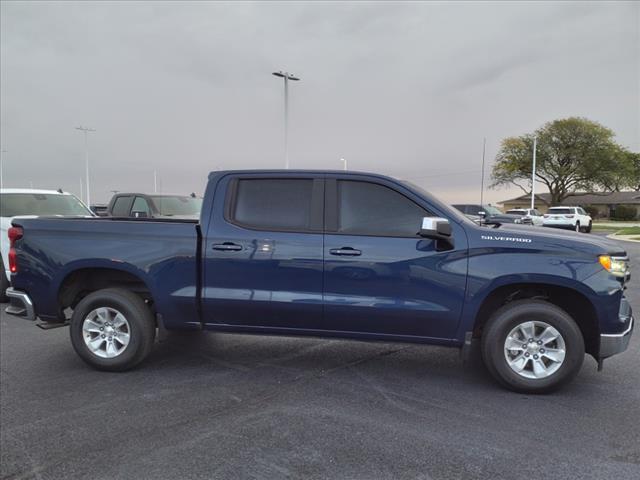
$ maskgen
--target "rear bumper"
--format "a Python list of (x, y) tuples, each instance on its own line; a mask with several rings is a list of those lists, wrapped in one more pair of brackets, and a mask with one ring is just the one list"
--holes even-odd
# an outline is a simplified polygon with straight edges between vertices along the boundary
[[(599, 357), (602, 359), (615, 355), (624, 351), (627, 349), (634, 327), (634, 319), (627, 302), (626, 307), (626, 313), (628, 313), (628, 325), (622, 332), (613, 334), (600, 334), (600, 344)], [(625, 306), (626, 302), (623, 302), (623, 306)]]
[(36, 318), (34, 307), (30, 297), (26, 293), (10, 287), (6, 291), (6, 296), (9, 298), (10, 304), (6, 309), (6, 313), (21, 317), (25, 319), (34, 321)]
[(543, 223), (544, 228), (545, 227), (551, 228), (568, 229), (575, 229), (575, 223)]

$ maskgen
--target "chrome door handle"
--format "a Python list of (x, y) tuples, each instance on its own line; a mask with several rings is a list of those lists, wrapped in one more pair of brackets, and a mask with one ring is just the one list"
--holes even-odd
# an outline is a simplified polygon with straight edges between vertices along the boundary
[(330, 254), (338, 256), (357, 256), (361, 255), (362, 251), (349, 247), (344, 247), (342, 248), (332, 249), (330, 250)]
[(244, 248), (240, 245), (229, 242), (226, 242), (222, 244), (215, 244), (211, 247), (215, 250), (224, 251), (239, 251), (243, 249)]

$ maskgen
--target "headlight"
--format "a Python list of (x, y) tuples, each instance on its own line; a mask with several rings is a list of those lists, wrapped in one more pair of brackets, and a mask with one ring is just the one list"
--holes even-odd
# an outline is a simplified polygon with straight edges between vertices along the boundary
[(514, 222), (516, 224), (521, 224), (522, 222), (522, 220), (518, 218), (519, 219), (515, 219)]
[(625, 277), (629, 272), (629, 261), (627, 257), (614, 257), (607, 255), (601, 255), (599, 258), (599, 263), (608, 271), (613, 275), (619, 277)]

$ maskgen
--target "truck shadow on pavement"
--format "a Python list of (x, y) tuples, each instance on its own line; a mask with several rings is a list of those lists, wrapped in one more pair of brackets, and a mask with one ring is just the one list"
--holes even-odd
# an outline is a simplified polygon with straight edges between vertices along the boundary
[(479, 352), (474, 351), (466, 364), (462, 363), (458, 349), (418, 344), (355, 341), (340, 339), (328, 339), (301, 337), (261, 336), (193, 331), (189, 332), (171, 332), (164, 341), (156, 343), (153, 353), (138, 369), (152, 370), (179, 369), (195, 370), (203, 373), (222, 369), (243, 373), (259, 371), (268, 376), (267, 371), (287, 372), (300, 375), (319, 376), (329, 375), (342, 370), (365, 370), (375, 376), (392, 377), (398, 380), (457, 384), (480, 385), (498, 388), (484, 367)]

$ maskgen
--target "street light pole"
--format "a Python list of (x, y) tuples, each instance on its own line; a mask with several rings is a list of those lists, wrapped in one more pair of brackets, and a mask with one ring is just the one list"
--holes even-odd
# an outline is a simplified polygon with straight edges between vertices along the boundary
[(88, 142), (88, 138), (87, 136), (88, 132), (94, 132), (97, 130), (87, 127), (78, 126), (80, 127), (76, 127), (76, 130), (80, 130), (84, 133), (85, 155), (86, 179), (86, 205), (90, 206), (91, 202), (90, 201), (90, 192), (89, 169), (89, 161)]
[(535, 209), (535, 186), (536, 164), (536, 159), (537, 141), (537, 137), (534, 137), (533, 146), (533, 150), (532, 181), (531, 204), (531, 209)]
[(344, 164), (343, 169), (346, 171), (348, 169), (347, 160), (344, 158), (340, 158), (340, 161)]
[(285, 167), (287, 169), (289, 168), (288, 147), (288, 111), (289, 107), (288, 96), (288, 81), (298, 81), (301, 79), (288, 72), (279, 71), (272, 73), (273, 75), (284, 79), (284, 145)]
[(8, 153), (7, 150), (1, 150), (0, 153), (0, 189), (4, 188), (3, 187), (3, 167), (4, 159), (5, 155), (4, 154)]

